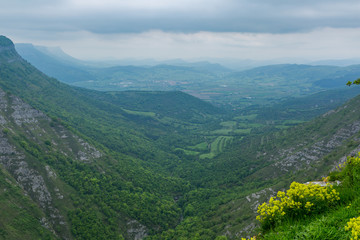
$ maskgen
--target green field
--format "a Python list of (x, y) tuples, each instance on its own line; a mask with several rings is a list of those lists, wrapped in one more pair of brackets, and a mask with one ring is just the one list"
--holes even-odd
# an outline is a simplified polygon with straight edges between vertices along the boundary
[(225, 121), (227, 122), (222, 122), (219, 124), (225, 128), (232, 128), (236, 127), (237, 122), (235, 121)]
[(210, 153), (208, 153), (200, 155), (200, 159), (211, 158), (215, 157), (215, 156), (223, 151), (227, 145), (228, 144), (233, 140), (233, 137), (229, 136), (219, 136), (211, 143), (210, 148)]
[(149, 117), (154, 117), (157, 115), (153, 112), (149, 112), (135, 111), (125, 109), (121, 109), (125, 112), (132, 115), (142, 116)]
[(208, 144), (207, 142), (204, 142), (197, 144), (198, 145), (187, 147), (194, 150), (205, 151), (208, 149)]

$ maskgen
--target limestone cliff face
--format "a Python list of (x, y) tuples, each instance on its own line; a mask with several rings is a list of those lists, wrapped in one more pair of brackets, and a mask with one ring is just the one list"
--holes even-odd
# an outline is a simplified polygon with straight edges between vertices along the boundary
[(306, 169), (310, 168), (312, 164), (316, 163), (322, 160), (322, 158), (333, 151), (338, 147), (342, 145), (344, 141), (348, 140), (356, 134), (360, 132), (360, 121), (356, 121), (352, 123), (344, 126), (338, 130), (331, 136), (320, 140), (308, 146), (306, 142), (300, 143), (299, 142), (298, 147), (305, 146), (304, 148), (297, 150), (294, 148), (289, 149), (285, 149), (280, 152), (278, 156), (279, 160), (274, 163), (275, 167), (279, 168), (279, 171), (283, 171), (287, 172), (289, 171)]
[[(268, 174), (269, 178), (276, 178), (288, 173), (295, 174), (300, 171), (306, 172), (310, 170), (314, 170), (319, 172), (323, 169), (319, 169), (315, 166), (324, 166), (325, 158), (327, 156), (326, 165), (330, 167), (335, 166), (346, 160), (346, 156), (337, 158), (327, 157), (329, 155), (335, 155), (339, 148), (344, 148), (345, 145), (349, 145), (347, 152), (345, 154), (349, 155), (360, 150), (359, 142), (360, 136), (360, 110), (358, 107), (360, 103), (360, 97), (355, 97), (348, 104), (331, 111), (321, 116), (308, 127), (304, 126), (302, 130), (308, 135), (302, 135), (298, 140), (296, 135), (288, 136), (292, 138), (292, 144), (279, 148), (274, 154), (261, 153), (262, 157), (271, 163), (265, 170)], [(322, 173), (327, 175), (327, 171)]]
[(17, 183), (24, 191), (40, 208), (46, 217), (39, 219), (42, 225), (59, 237), (63, 239), (71, 239), (70, 229), (66, 219), (66, 213), (56, 207), (58, 201), (66, 201), (67, 195), (62, 188), (57, 186), (58, 179), (55, 171), (49, 166), (40, 162), (35, 158), (26, 153), (21, 143), (14, 141), (14, 137), (20, 136), (24, 139), (40, 145), (48, 144), (50, 148), (76, 160), (84, 162), (90, 162), (102, 156), (102, 153), (88, 143), (48, 117), (43, 113), (33, 108), (17, 97), (6, 93), (0, 89), (0, 164), (10, 173)]

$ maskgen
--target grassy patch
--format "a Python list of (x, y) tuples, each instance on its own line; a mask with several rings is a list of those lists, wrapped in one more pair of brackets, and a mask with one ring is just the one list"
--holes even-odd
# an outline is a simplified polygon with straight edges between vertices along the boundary
[(300, 124), (305, 122), (306, 121), (298, 120), (286, 120), (282, 123), (285, 125), (295, 125)]
[(250, 115), (238, 116), (233, 119), (235, 120), (254, 120), (257, 116), (257, 114), (252, 114)]
[(233, 131), (235, 134), (250, 134), (251, 130), (251, 128), (246, 128), (248, 129), (237, 129)]
[(218, 129), (211, 132), (211, 133), (215, 135), (227, 135), (229, 134), (234, 130), (230, 129)]
[(194, 146), (189, 146), (188, 148), (192, 149), (194, 150), (205, 151), (208, 149), (208, 144), (207, 142), (203, 142), (201, 143), (200, 143)]
[(185, 149), (180, 148), (176, 148), (175, 151), (180, 151), (178, 150), (182, 151), (187, 155), (196, 155), (201, 154), (199, 152), (195, 151), (193, 151)]
[(232, 141), (233, 137), (227, 136), (218, 136), (210, 145), (210, 153), (208, 153), (200, 155), (200, 159), (211, 158), (215, 157), (218, 154), (224, 150), (227, 144), (228, 144)]
[(220, 125), (225, 128), (234, 128), (236, 126), (236, 122), (234, 121), (228, 121), (224, 122), (221, 122)]
[(125, 112), (132, 115), (142, 116), (149, 117), (154, 117), (157, 115), (153, 112), (148, 112), (134, 111), (125, 109), (121, 109)]

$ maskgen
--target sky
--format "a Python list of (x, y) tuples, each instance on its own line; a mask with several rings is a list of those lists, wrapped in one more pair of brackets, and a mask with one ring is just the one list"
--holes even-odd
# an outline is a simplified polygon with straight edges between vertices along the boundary
[(181, 58), (183, 59), (222, 58), (264, 60), (285, 58), (290, 59), (306, 59), (310, 60), (333, 59), (360, 58), (360, 1), (356, 0), (0, 0), (0, 34), (8, 37), (16, 43), (30, 43), (37, 45), (62, 48), (66, 53), (83, 60), (132, 58), (141, 59), (150, 58), (160, 60)]

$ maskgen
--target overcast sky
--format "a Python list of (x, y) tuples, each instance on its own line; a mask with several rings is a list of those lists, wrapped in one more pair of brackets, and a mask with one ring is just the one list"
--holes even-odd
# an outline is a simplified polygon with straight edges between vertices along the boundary
[(360, 0), (354, 0), (0, 0), (0, 34), (9, 37), (16, 43), (29, 43), (46, 46), (58, 46), (71, 55), (81, 59), (128, 58), (152, 58), (156, 59), (191, 58), (234, 58), (259, 60), (281, 58), (303, 58), (312, 60), (329, 59), (360, 58)]

